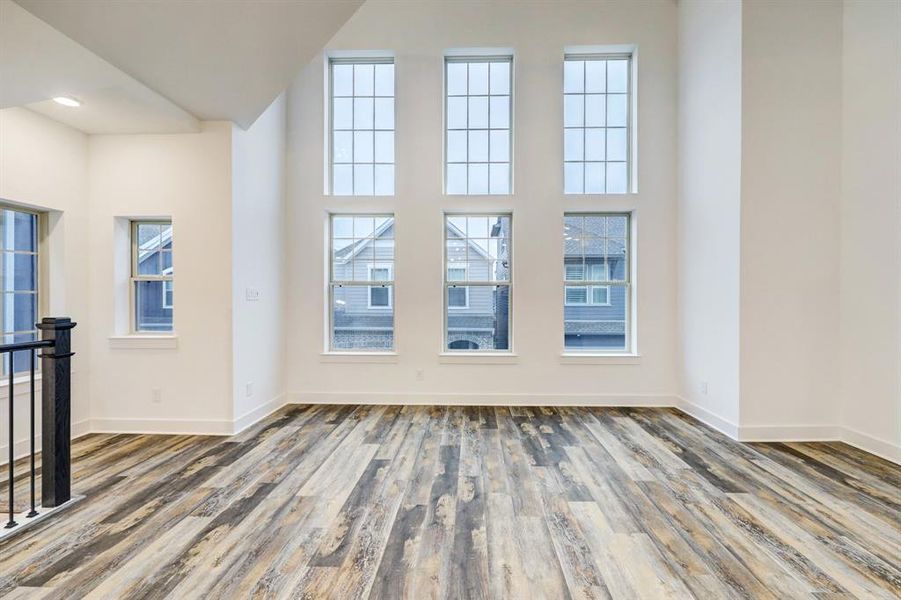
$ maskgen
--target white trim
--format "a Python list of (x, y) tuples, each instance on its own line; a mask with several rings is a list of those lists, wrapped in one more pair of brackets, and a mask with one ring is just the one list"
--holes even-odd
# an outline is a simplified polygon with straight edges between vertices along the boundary
[(320, 363), (346, 363), (350, 364), (377, 363), (385, 364), (398, 362), (398, 354), (395, 352), (364, 351), (352, 352), (329, 351), (320, 353)]
[(474, 350), (472, 351), (460, 350), (445, 352), (439, 354), (439, 363), (444, 364), (492, 365), (502, 365), (517, 364), (519, 360), (518, 354), (504, 351), (482, 351)]
[(696, 419), (733, 439), (738, 439), (739, 428), (738, 425), (680, 396), (676, 396), (674, 406), (679, 410), (687, 415)]
[(736, 439), (743, 442), (771, 442), (790, 441), (805, 442), (840, 441), (842, 428), (836, 425), (820, 424), (812, 425), (740, 425)]
[(901, 465), (901, 445), (863, 433), (848, 427), (842, 427), (842, 441), (861, 450), (870, 453), (897, 464)]
[(574, 351), (570, 351), (561, 353), (559, 363), (566, 365), (633, 365), (641, 363), (641, 356), (637, 354), (625, 353), (611, 353), (607, 354), (599, 352), (589, 352), (581, 353)]
[(311, 391), (306, 392), (288, 392), (288, 404), (360, 404), (383, 405), (443, 405), (524, 406), (528, 407), (551, 406), (664, 407), (673, 407), (677, 399), (675, 395), (661, 394), (586, 394), (490, 393), (482, 394), (472, 393), (374, 392)]
[(286, 395), (283, 393), (278, 395), (270, 401), (251, 410), (236, 418), (233, 422), (233, 434), (237, 434), (268, 416), (286, 405)]
[(110, 349), (176, 349), (178, 345), (178, 336), (169, 334), (151, 335), (146, 334), (142, 335), (134, 334), (132, 335), (110, 336), (108, 339)]
[(209, 435), (221, 435), (228, 436), (233, 434), (233, 421), (224, 419), (212, 420), (205, 420), (150, 418), (139, 419), (117, 418), (95, 418), (90, 420), (90, 433), (118, 433), (151, 434)]

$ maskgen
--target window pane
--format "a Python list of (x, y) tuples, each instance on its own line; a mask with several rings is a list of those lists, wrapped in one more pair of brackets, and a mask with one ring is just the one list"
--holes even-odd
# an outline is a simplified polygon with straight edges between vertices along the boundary
[[(565, 270), (564, 299), (564, 342), (567, 350), (625, 351), (629, 349), (628, 330), (629, 299), (627, 241), (626, 236), (628, 216), (599, 214), (583, 215), (565, 215), (564, 226)], [(588, 285), (587, 282), (602, 282), (606, 281), (622, 282), (618, 285)], [(616, 233), (623, 236), (610, 236), (612, 223)], [(580, 286), (576, 283), (580, 278), (585, 283)], [(579, 254), (584, 253), (584, 260)]]
[(467, 64), (462, 62), (447, 62), (447, 95), (466, 95), (467, 91)]
[(564, 160), (569, 161), (578, 161), (582, 160), (584, 156), (583, 151), (583, 141), (584, 134), (582, 129), (566, 129), (564, 135)]
[(374, 125), (376, 129), (394, 129), (394, 98), (376, 98), (374, 102), (375, 104), (375, 116)]
[(491, 128), (509, 128), (509, 96), (494, 96), (490, 98), (490, 115), (489, 124)]
[(604, 93), (606, 90), (606, 61), (600, 60), (586, 61), (585, 66), (586, 86), (585, 93)]
[(9, 210), (3, 210), (0, 216), (3, 221), (4, 236), (2, 248), (8, 250), (37, 252), (37, 215), (24, 212)]
[(377, 131), (375, 134), (375, 162), (380, 163), (394, 163), (394, 131)]
[(162, 274), (161, 260), (159, 247), (150, 251), (139, 250), (138, 254), (137, 271), (138, 275), (158, 275)]
[(352, 156), (353, 134), (349, 131), (335, 131), (333, 135), (333, 159), (335, 163), (348, 163), (352, 161)]
[(36, 289), (37, 283), (37, 256), (34, 254), (27, 254), (8, 252), (3, 252), (3, 281), (2, 283), (3, 291), (32, 291)]
[(594, 194), (605, 193), (605, 184), (606, 180), (605, 173), (605, 163), (593, 162), (595, 163), (585, 163), (585, 193)]
[(564, 190), (566, 194), (583, 193), (583, 174), (584, 164), (580, 162), (568, 162), (564, 164)]
[(489, 194), (510, 194), (510, 169), (508, 163), (492, 163), (489, 167)]
[(358, 64), (354, 66), (354, 96), (372, 96), (374, 93), (374, 65), (370, 64)]
[(584, 92), (584, 61), (564, 60), (564, 93), (580, 93)]
[(381, 64), (375, 65), (375, 96), (394, 96), (394, 72), (395, 68), (393, 63), (391, 64)]
[(584, 125), (584, 100), (585, 96), (579, 95), (564, 95), (564, 127), (580, 127)]
[(372, 217), (353, 217), (353, 230), (355, 238), (365, 238), (373, 236), (375, 228), (375, 219)]
[(353, 168), (354, 190), (354, 195), (372, 195), (374, 192), (374, 176), (373, 165), (369, 164), (355, 164)]
[(372, 98), (354, 98), (353, 105), (353, 127), (356, 129), (372, 129), (374, 121), (374, 104)]
[(137, 225), (138, 241), (138, 246), (143, 247), (150, 248), (154, 246), (158, 246), (161, 234), (161, 225), (156, 223), (140, 223)]
[(488, 131), (483, 130), (481, 131), (469, 131), (468, 160), (471, 162), (488, 162), (489, 138)]
[(510, 62), (496, 62), (490, 64), (490, 93), (493, 95), (505, 95), (510, 93)]
[(607, 163), (607, 193), (627, 193), (627, 172), (625, 163)]
[(333, 175), (332, 192), (336, 195), (351, 195), (353, 192), (353, 169), (352, 165), (333, 165)]
[(394, 195), (394, 165), (383, 165), (377, 164), (374, 168), (374, 174), (375, 178), (374, 185), (374, 194), (378, 196)]
[(606, 117), (608, 126), (615, 127), (625, 127), (627, 123), (627, 96), (624, 94), (609, 94), (607, 97), (607, 113)]
[(135, 281), (135, 323), (137, 331), (171, 331), (173, 322), (173, 310), (164, 306), (164, 281)]
[(488, 194), (488, 164), (474, 164), (470, 163), (468, 175), (468, 194)]
[(510, 80), (511, 65), (509, 61), (485, 62), (446, 61), (447, 90), (446, 107), (446, 194), (510, 194), (510, 128), (511, 124), (510, 103)]
[(488, 97), (470, 97), (468, 106), (469, 110), (468, 117), (468, 126), (470, 129), (477, 128), (488, 128)]
[[(510, 349), (510, 287), (506, 285), (490, 286), (446, 287), (448, 309), (446, 319), (446, 342), (448, 351), (461, 350), (481, 350), (486, 351)], [(468, 306), (451, 311), (450, 306)], [(464, 304), (464, 297), (468, 300), (468, 304)]]
[(584, 157), (586, 161), (603, 161), (605, 158), (605, 129), (585, 129), (585, 155)]
[(607, 160), (612, 161), (625, 161), (627, 156), (626, 131), (624, 128), (618, 128), (614, 129), (607, 129)]
[(611, 93), (623, 93), (627, 92), (627, 81), (628, 61), (624, 60), (611, 60), (607, 62), (607, 91)]
[[(367, 285), (332, 286), (331, 349), (336, 350), (389, 350), (393, 348), (394, 317), (392, 304), (389, 300), (393, 295), (393, 285), (382, 288), (374, 288)], [(370, 297), (375, 300), (375, 308), (370, 308)]]
[(447, 99), (447, 125), (448, 129), (466, 129), (467, 125), (467, 99), (464, 97), (453, 97)]
[(447, 194), (467, 194), (467, 164), (447, 164)]
[(585, 98), (585, 126), (590, 127), (604, 126), (606, 122), (605, 115), (605, 100), (606, 96), (602, 95), (587, 95)]
[(353, 98), (335, 98), (333, 104), (333, 129), (351, 129), (353, 126)]
[(34, 330), (37, 319), (37, 295), (33, 293), (5, 293), (2, 295), (3, 305), (3, 318), (2, 329), (4, 333), (10, 333)]
[(351, 96), (353, 92), (353, 65), (335, 64), (332, 67), (332, 83), (334, 96)]
[(353, 134), (353, 155), (355, 163), (373, 162), (373, 150), (374, 140), (372, 131), (355, 131)]
[(468, 76), (469, 86), (468, 93), (470, 96), (475, 95), (488, 95), (488, 63), (482, 62), (469, 63), (469, 78)]

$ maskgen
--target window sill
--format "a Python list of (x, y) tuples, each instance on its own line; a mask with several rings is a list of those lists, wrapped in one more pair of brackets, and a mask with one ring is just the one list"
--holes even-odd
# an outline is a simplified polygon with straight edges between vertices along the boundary
[(178, 336), (169, 334), (161, 335), (147, 335), (136, 334), (132, 335), (109, 336), (109, 347), (112, 349), (175, 349), (178, 345)]
[(509, 364), (517, 364), (519, 360), (518, 354), (508, 353), (484, 352), (464, 352), (444, 352), (439, 355), (439, 363), (448, 364), (502, 365)]
[(363, 363), (382, 364), (398, 363), (398, 356), (396, 352), (323, 352), (320, 355), (320, 363), (350, 363), (359, 364)]
[(560, 355), (560, 364), (587, 365), (613, 365), (640, 364), (641, 360), (641, 355), (637, 354), (623, 353), (591, 353), (587, 352), (583, 353), (569, 352)]

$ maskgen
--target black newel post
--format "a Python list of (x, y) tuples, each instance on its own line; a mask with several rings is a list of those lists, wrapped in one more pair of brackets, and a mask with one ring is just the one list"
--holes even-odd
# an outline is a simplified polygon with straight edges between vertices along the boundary
[(41, 354), (42, 382), (42, 500), (42, 507), (57, 507), (70, 499), (71, 460), (70, 455), (71, 433), (71, 355), (71, 329), (77, 325), (68, 318), (46, 317), (37, 326), (41, 331), (41, 339), (54, 341), (54, 347), (44, 348)]

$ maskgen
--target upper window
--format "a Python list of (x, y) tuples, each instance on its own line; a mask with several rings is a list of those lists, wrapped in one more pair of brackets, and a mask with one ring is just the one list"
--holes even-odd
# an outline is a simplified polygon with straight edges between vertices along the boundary
[(329, 300), (329, 349), (338, 351), (359, 350), (392, 350), (394, 345), (394, 313), (393, 309), (395, 244), (394, 237), (394, 217), (389, 215), (332, 215), (330, 219)]
[(631, 350), (630, 329), (631, 299), (630, 268), (630, 216), (626, 214), (566, 214), (564, 224), (564, 348), (568, 351), (579, 351), (622, 352)]
[(584, 194), (625, 193), (629, 190), (631, 117), (630, 112), (630, 74), (631, 58), (627, 56), (595, 55), (573, 55), (564, 57), (564, 190), (566, 194)]
[(445, 64), (446, 105), (445, 110), (446, 134), (446, 165), (445, 178), (447, 194), (509, 194), (511, 189), (511, 165), (512, 56), (498, 57), (447, 57)]
[(133, 221), (132, 226), (132, 273), (133, 331), (138, 332), (171, 332), (173, 328), (174, 289), (172, 252), (173, 248), (172, 222), (168, 221)]
[[(4, 343), (12, 343), (34, 341), (38, 337), (35, 325), (38, 318), (38, 214), (3, 207), (0, 211), (0, 249), (2, 249), (2, 304), (1, 309)], [(18, 352), (14, 354), (13, 372), (18, 373), (30, 370), (30, 358), (27, 352)], [(10, 353), (3, 354), (3, 373), (8, 375), (10, 367), (9, 362)]]
[(504, 351), (510, 350), (511, 298), (511, 215), (447, 215), (445, 221), (445, 349), (451, 351), (457, 350)]
[(330, 65), (331, 190), (334, 195), (393, 195), (395, 187), (394, 145), (395, 121), (394, 97), (395, 93), (393, 59), (348, 60), (332, 59)]

